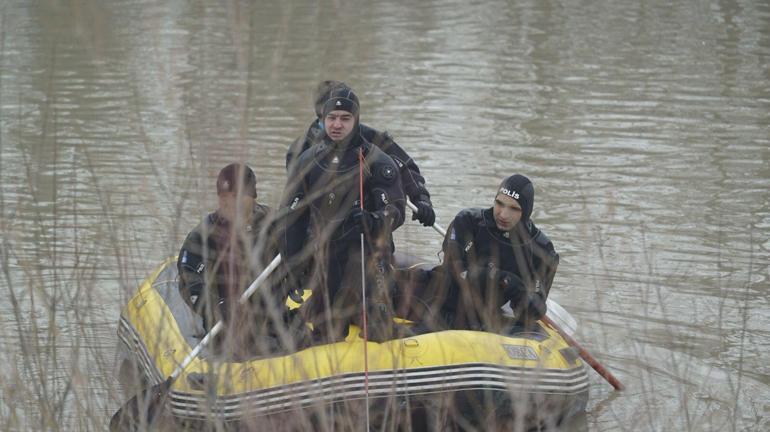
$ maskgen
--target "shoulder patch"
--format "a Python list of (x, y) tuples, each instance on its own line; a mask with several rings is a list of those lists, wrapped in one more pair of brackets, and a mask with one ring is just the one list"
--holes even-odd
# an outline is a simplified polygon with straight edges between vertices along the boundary
[(395, 178), (396, 174), (396, 171), (392, 166), (388, 165), (383, 165), (380, 169), (379, 173), (382, 178), (386, 180), (391, 181)]

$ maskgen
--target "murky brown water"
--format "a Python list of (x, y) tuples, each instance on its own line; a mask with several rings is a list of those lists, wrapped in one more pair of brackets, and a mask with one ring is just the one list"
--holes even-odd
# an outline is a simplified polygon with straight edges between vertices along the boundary
[[(770, 306), (768, 298), (770, 263), (770, 5), (763, 1), (601, 1), (595, 2), (507, 1), (336, 2), (297, 1), (281, 5), (192, 1), (4, 1), (0, 6), (0, 198), (3, 276), (0, 285), (0, 429), (101, 430), (120, 401), (112, 367), (118, 309), (141, 279), (166, 256), (176, 253), (183, 236), (214, 204), (213, 177), (227, 162), (243, 159), (257, 170), (262, 200), (275, 206), (285, 179), (283, 152), (294, 137), (303, 132), (312, 118), (310, 92), (319, 79), (342, 78), (359, 91), (363, 122), (391, 131), (422, 168), (444, 225), (463, 207), (488, 205), (498, 180), (516, 171), (532, 177), (537, 189), (535, 219), (549, 234), (563, 257), (552, 296), (579, 319), (578, 338), (628, 386), (620, 395), (594, 374), (587, 416), (569, 427), (579, 430), (764, 430), (770, 423)], [(442, 240), (432, 231), (410, 222), (400, 230), (396, 247), (432, 259)]]

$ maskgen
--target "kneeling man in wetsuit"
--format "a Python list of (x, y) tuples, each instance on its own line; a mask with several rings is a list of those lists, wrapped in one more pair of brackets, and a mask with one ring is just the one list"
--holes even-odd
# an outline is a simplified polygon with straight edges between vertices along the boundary
[(182, 297), (194, 311), (202, 316), (204, 327), (207, 332), (221, 319), (226, 325), (226, 329), (214, 342), (215, 351), (241, 359), (257, 354), (268, 353), (279, 348), (278, 334), (288, 328), (299, 329), (294, 333), (299, 334), (303, 327), (301, 320), (295, 320), (285, 305), (287, 295), (282, 284), (269, 283), (252, 296), (248, 305), (238, 305), (238, 299), (275, 254), (275, 240), (272, 228), (272, 213), (270, 208), (257, 202), (256, 176), (250, 167), (241, 163), (232, 163), (223, 168), (218, 175), (216, 185), (219, 206), (216, 211), (207, 215), (187, 236), (180, 250), (177, 265), (179, 273), (179, 291)]
[(528, 327), (546, 313), (546, 299), (558, 265), (559, 257), (547, 235), (537, 228), (531, 219), (534, 201), (534, 186), (526, 176), (516, 174), (506, 178), (496, 190), (493, 207), (485, 209), (471, 208), (460, 211), (450, 225), (443, 243), (444, 259), (443, 264), (434, 270), (434, 293), (439, 293), (440, 315), (437, 319), (439, 327), (450, 328), (501, 331), (504, 322), (501, 307), (507, 303), (512, 307), (518, 325)]

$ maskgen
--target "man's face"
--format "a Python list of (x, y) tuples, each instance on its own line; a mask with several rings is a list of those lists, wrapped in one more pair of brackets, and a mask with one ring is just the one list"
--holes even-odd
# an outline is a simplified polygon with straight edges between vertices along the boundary
[(509, 231), (520, 221), (522, 214), (522, 209), (519, 203), (513, 198), (500, 193), (499, 192), (495, 198), (493, 213), (497, 228), (502, 231)]
[(352, 113), (341, 110), (336, 110), (328, 113), (324, 118), (324, 127), (327, 134), (332, 140), (336, 142), (344, 140), (352, 131), (355, 124), (355, 118)]
[(234, 192), (224, 192), (219, 195), (219, 211), (220, 215), (235, 225), (245, 225), (250, 221), (254, 207), (255, 198), (248, 194), (243, 194), (238, 195)]

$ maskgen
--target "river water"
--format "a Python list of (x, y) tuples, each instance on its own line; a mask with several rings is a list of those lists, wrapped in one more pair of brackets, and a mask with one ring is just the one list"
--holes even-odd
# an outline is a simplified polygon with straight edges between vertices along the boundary
[[(770, 424), (770, 274), (770, 5), (765, 1), (733, 0), (637, 1), (359, 1), (225, 2), (187, 1), (4, 0), (0, 5), (0, 219), (2, 230), (2, 273), (0, 291), (0, 430), (103, 430), (110, 415), (122, 403), (113, 369), (118, 311), (140, 281), (165, 257), (176, 253), (184, 236), (215, 204), (214, 177), (229, 161), (244, 160), (257, 171), (261, 201), (276, 206), (286, 178), (283, 156), (288, 145), (312, 121), (311, 92), (320, 79), (342, 79), (354, 87), (361, 98), (363, 123), (390, 131), (420, 164), (443, 226), (463, 207), (490, 206), (497, 182), (516, 171), (528, 175), (536, 186), (535, 222), (549, 234), (562, 258), (552, 294), (580, 323), (576, 337), (628, 387), (620, 394), (591, 372), (591, 398), (586, 415), (565, 430), (720, 431), (766, 430)], [(435, 261), (441, 238), (410, 220), (397, 234), (397, 248)]]

